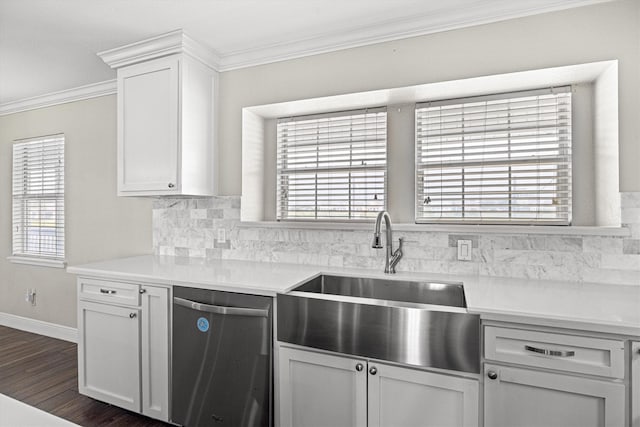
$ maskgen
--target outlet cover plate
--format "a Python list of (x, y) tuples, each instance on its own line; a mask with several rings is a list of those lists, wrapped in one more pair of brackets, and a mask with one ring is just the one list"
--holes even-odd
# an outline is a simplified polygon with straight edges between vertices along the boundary
[(473, 258), (471, 257), (472, 245), (472, 240), (457, 240), (457, 259), (460, 261), (469, 261)]

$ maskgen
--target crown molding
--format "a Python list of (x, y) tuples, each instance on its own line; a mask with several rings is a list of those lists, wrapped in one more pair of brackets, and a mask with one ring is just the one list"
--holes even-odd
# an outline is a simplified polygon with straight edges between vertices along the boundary
[(590, 5), (609, 2), (613, 0), (564, 0), (542, 7), (536, 7), (505, 12), (495, 0), (483, 0), (461, 10), (454, 17), (447, 13), (420, 15), (407, 18), (391, 20), (341, 31), (335, 31), (302, 40), (278, 43), (225, 53), (219, 56), (218, 71), (221, 72), (278, 62), (347, 49), (388, 42), (414, 37), (503, 21)]
[[(475, 4), (461, 10), (454, 16), (443, 14), (416, 15), (409, 18), (390, 20), (347, 30), (329, 32), (305, 39), (266, 45), (258, 45), (249, 49), (230, 51), (222, 54), (196, 41), (181, 30), (176, 30), (148, 39), (97, 53), (99, 57), (112, 68), (116, 68), (163, 56), (182, 53), (193, 57), (216, 71), (221, 72), (295, 59), (326, 53), (458, 29), (487, 24), (539, 14), (609, 2), (614, 0), (559, 0), (544, 7), (534, 7), (524, 10), (506, 11), (500, 8), (500, 4), (505, 4), (495, 0), (478, 0)], [(100, 96), (116, 93), (116, 81), (108, 81), (26, 99), (0, 104), (0, 116), (33, 109)]]
[(115, 94), (117, 90), (116, 80), (111, 80), (100, 82), (79, 87), (24, 99), (6, 103), (0, 104), (0, 116), (36, 109), (103, 96)]
[(204, 46), (187, 35), (180, 29), (144, 40), (116, 48), (97, 53), (98, 56), (108, 65), (112, 68), (117, 68), (173, 54), (187, 54), (213, 69), (217, 71), (220, 65), (220, 57), (216, 52)]

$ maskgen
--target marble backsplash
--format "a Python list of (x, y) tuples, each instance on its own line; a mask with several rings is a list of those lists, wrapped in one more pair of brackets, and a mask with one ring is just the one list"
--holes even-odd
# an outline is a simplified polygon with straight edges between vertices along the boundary
[[(622, 209), (622, 225), (630, 230), (630, 236), (558, 234), (502, 234), (417, 231), (394, 231), (394, 239), (404, 237), (403, 258), (397, 267), (398, 271), (468, 274), (522, 278), (613, 283), (640, 285), (640, 192), (621, 193)], [(153, 245), (155, 254), (210, 258), (281, 262), (347, 267), (384, 268), (384, 250), (371, 249), (372, 230), (325, 230), (290, 227), (249, 226), (240, 223), (240, 196), (226, 196), (205, 198), (165, 198), (153, 200)], [(457, 261), (456, 241), (460, 239), (473, 240), (472, 261)], [(219, 241), (220, 229), (224, 229), (225, 239)]]

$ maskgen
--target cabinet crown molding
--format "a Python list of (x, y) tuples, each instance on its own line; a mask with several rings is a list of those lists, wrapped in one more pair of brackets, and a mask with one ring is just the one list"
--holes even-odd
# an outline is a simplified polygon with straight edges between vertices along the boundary
[(125, 66), (173, 54), (186, 54), (196, 59), (216, 71), (219, 69), (220, 57), (216, 52), (198, 42), (189, 36), (181, 29), (180, 29), (144, 40), (97, 53), (97, 54), (106, 64), (115, 69)]

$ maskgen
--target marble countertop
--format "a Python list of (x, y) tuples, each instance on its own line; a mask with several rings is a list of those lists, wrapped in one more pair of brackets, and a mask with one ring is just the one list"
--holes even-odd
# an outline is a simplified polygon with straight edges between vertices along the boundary
[(469, 312), (480, 314), (484, 320), (505, 321), (635, 336), (640, 336), (640, 286), (531, 280), (482, 276), (469, 276), (423, 273), (400, 273), (390, 276), (376, 270), (326, 267), (309, 265), (226, 260), (207, 261), (190, 258), (146, 255), (105, 261), (69, 267), (67, 271), (76, 275), (97, 276), (112, 279), (171, 285), (177, 285), (271, 296), (288, 291), (320, 273), (350, 275), (364, 277), (382, 277), (392, 280), (426, 280), (464, 283)]

